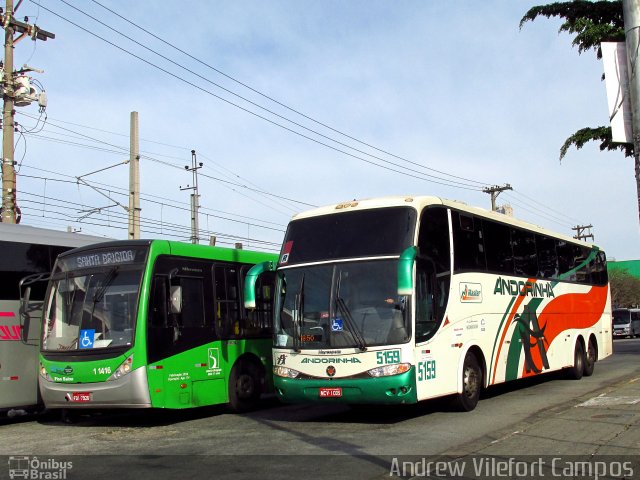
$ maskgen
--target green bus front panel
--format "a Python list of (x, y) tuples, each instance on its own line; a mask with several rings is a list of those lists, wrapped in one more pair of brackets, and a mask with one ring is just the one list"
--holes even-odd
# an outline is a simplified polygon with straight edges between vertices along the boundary
[[(312, 402), (358, 404), (409, 404), (417, 402), (417, 398), (415, 368), (413, 367), (408, 371), (398, 375), (374, 378), (320, 379), (309, 379), (274, 377), (274, 386), (279, 398), (285, 402), (292, 403), (305, 403)], [(340, 390), (340, 396), (320, 397), (320, 389), (336, 389)]]
[[(259, 340), (233, 340), (210, 343), (150, 364), (147, 371), (152, 406), (158, 408), (181, 409), (227, 403), (229, 399), (229, 377), (232, 369), (240, 357), (247, 361), (259, 362), (262, 366), (262, 370), (271, 372), (271, 339)], [(271, 388), (270, 373), (266, 377), (265, 388)]]

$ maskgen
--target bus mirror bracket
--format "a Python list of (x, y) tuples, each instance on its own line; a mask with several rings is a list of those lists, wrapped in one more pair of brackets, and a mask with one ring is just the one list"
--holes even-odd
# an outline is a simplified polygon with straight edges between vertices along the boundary
[(418, 251), (417, 247), (411, 246), (404, 250), (400, 256), (398, 262), (398, 295), (412, 295), (414, 286), (413, 277), (413, 269), (416, 257), (417, 257)]
[(255, 286), (260, 275), (265, 272), (275, 271), (276, 267), (274, 261), (264, 261), (266, 262), (259, 263), (253, 266), (247, 273), (244, 288), (244, 306), (248, 309), (256, 309), (256, 293)]

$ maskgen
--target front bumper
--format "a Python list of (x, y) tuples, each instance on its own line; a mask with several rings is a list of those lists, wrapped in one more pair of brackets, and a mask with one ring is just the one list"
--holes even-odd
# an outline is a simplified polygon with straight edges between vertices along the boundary
[[(321, 379), (293, 378), (274, 377), (274, 383), (278, 397), (283, 401), (289, 403), (305, 403), (312, 402), (358, 404), (408, 404), (417, 402), (414, 366), (408, 372), (397, 375), (373, 378)], [(320, 388), (341, 389), (341, 397), (320, 397)]]
[[(40, 392), (46, 408), (54, 409), (59, 408), (150, 408), (151, 404), (145, 367), (140, 367), (119, 379), (107, 382), (93, 383), (60, 383), (51, 381), (39, 376)], [(90, 394), (90, 400), (79, 402), (73, 401), (73, 394), (79, 392)]]

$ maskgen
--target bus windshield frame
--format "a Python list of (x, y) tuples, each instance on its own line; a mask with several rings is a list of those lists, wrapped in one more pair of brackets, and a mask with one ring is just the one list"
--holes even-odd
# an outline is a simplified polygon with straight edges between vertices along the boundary
[(149, 247), (131, 246), (110, 247), (76, 250), (60, 256), (54, 269), (45, 301), (41, 350), (43, 354), (70, 353), (77, 355), (124, 351), (133, 347), (134, 343), (140, 293)]
[(395, 345), (409, 342), (411, 338), (411, 313), (410, 296), (398, 295), (396, 281), (397, 257), (364, 261), (337, 262), (280, 269), (277, 278), (276, 314), (274, 320), (274, 348), (293, 348), (297, 350), (319, 350), (341, 348), (357, 348), (363, 351), (372, 346)]

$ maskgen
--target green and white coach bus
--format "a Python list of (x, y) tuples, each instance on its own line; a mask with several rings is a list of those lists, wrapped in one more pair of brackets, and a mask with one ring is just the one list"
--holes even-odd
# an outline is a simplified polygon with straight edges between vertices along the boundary
[(254, 283), (267, 271), (276, 271), (273, 365), (274, 383), (278, 397), (287, 402), (335, 402), (371, 404), (410, 403), (451, 394), (461, 411), (475, 408), (482, 388), (515, 379), (562, 369), (575, 379), (592, 374), (596, 360), (612, 354), (611, 311), (605, 253), (597, 247), (499, 214), (434, 197), (418, 196), (373, 199), (336, 204), (296, 215), (289, 224), (279, 260), (258, 265), (248, 273), (244, 306), (253, 307)]
[(40, 392), (47, 408), (143, 408), (154, 407), (180, 409), (228, 402), (237, 411), (253, 408), (264, 390), (271, 388), (272, 278), (264, 277), (257, 287), (257, 308), (249, 312), (242, 307), (242, 280), (253, 264), (278, 258), (272, 254), (159, 240), (114, 241), (73, 250), (58, 257), (49, 284), (44, 306), (42, 341), (40, 355)]

